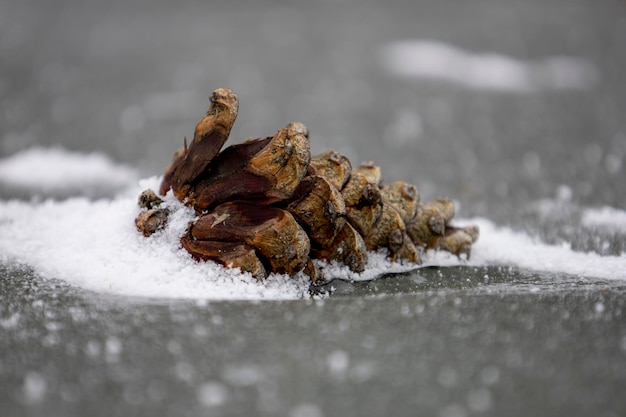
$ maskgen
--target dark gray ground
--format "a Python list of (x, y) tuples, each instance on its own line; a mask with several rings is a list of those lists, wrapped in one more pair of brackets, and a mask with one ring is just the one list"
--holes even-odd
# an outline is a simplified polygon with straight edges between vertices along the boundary
[[(576, 250), (618, 255), (625, 252), (624, 233), (576, 228), (582, 207), (626, 207), (623, 163), (626, 152), (625, 86), (626, 6), (623, 1), (454, 1), (284, 2), (256, 1), (210, 5), (204, 2), (74, 1), (0, 1), (0, 158), (34, 145), (61, 145), (72, 150), (105, 152), (118, 161), (139, 166), (146, 175), (159, 174), (207, 106), (211, 89), (231, 86), (241, 98), (240, 116), (232, 133), (233, 141), (271, 134), (292, 119), (308, 125), (314, 153), (333, 147), (355, 161), (373, 159), (381, 166), (387, 180), (405, 179), (418, 185), (424, 200), (447, 194), (460, 202), (462, 217), (480, 215), (554, 243), (568, 242)], [(301, 417), (351, 415), (428, 415), (448, 417), (483, 415), (620, 416), (626, 414), (626, 332), (623, 282), (496, 268), (429, 269), (361, 284), (338, 283), (336, 293), (325, 301), (207, 303), (119, 298), (93, 294), (34, 276), (22, 267), (0, 266), (0, 416), (131, 415), (284, 415)], [(588, 59), (597, 69), (600, 81), (590, 90), (522, 94), (471, 90), (439, 82), (396, 79), (380, 66), (379, 49), (391, 41), (407, 38), (437, 39), (471, 51), (490, 51), (526, 60), (562, 55)], [(420, 115), (422, 135), (406, 143), (385, 140), (396, 118), (408, 112)], [(535, 210), (537, 200), (562, 196), (547, 212)]]

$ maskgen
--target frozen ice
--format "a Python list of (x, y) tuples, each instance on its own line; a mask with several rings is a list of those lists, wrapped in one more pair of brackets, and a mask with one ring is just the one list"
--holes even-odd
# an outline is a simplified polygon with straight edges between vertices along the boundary
[(376, 375), (377, 371), (377, 366), (375, 362), (371, 361), (364, 361), (356, 364), (350, 369), (349, 374), (350, 379), (358, 383), (363, 383), (368, 381), (372, 379)]
[(332, 376), (337, 377), (343, 377), (346, 373), (349, 367), (350, 359), (348, 353), (342, 350), (336, 350), (329, 353), (326, 358), (329, 371)]
[(215, 382), (208, 382), (203, 384), (198, 388), (197, 395), (198, 401), (203, 405), (207, 407), (215, 407), (223, 405), (227, 401), (228, 397), (228, 391), (225, 385)]
[(174, 371), (176, 376), (181, 380), (190, 383), (193, 381), (195, 374), (195, 370), (193, 366), (187, 362), (181, 361), (176, 364)]
[(437, 380), (443, 387), (448, 388), (454, 387), (456, 385), (458, 377), (457, 376), (457, 372), (451, 366), (445, 365), (447, 366), (442, 367), (437, 376)]
[(25, 375), (22, 388), (23, 392), (24, 399), (27, 404), (39, 403), (43, 400), (47, 391), (47, 383), (44, 377), (38, 372), (30, 371)]
[(307, 403), (303, 403), (298, 405), (291, 410), (289, 414), (290, 417), (323, 417), (324, 415), (321, 409), (316, 405)]
[(20, 314), (19, 313), (15, 313), (10, 316), (6, 318), (0, 319), (0, 327), (4, 328), (5, 329), (9, 329), (16, 328), (19, 322), (20, 318)]
[(488, 385), (492, 385), (498, 382), (500, 378), (500, 372), (499, 368), (493, 365), (489, 365), (484, 368), (481, 372), (481, 379), (484, 384)]
[(105, 350), (106, 358), (107, 362), (118, 362), (123, 349), (122, 341), (118, 337), (111, 336), (105, 342)]
[(605, 305), (601, 302), (597, 302), (594, 306), (594, 311), (598, 314), (600, 314), (604, 312), (605, 310)]
[(94, 340), (89, 340), (85, 348), (85, 352), (88, 356), (93, 357), (97, 357), (100, 355), (101, 351), (101, 347), (100, 343)]
[(223, 379), (231, 385), (236, 387), (239, 386), (251, 386), (262, 380), (261, 370), (257, 367), (252, 365), (245, 365), (240, 364), (236, 365), (230, 365), (225, 368), (222, 374)]
[(492, 407), (493, 401), (493, 397), (490, 390), (486, 388), (482, 387), (480, 388), (471, 390), (468, 394), (467, 401), (469, 409), (474, 412), (480, 413), (488, 411)]
[(458, 404), (450, 404), (443, 407), (439, 414), (440, 417), (467, 417), (468, 413), (466, 409), (462, 406)]

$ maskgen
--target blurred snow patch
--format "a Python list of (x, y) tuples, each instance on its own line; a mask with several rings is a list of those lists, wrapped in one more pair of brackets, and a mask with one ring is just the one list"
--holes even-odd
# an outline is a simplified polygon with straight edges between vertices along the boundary
[(526, 61), (495, 53), (473, 53), (442, 42), (431, 40), (405, 40), (390, 43), (381, 50), (382, 65), (392, 74), (410, 78), (431, 79), (453, 83), (469, 88), (522, 93), (544, 90), (582, 90), (591, 88), (599, 79), (597, 68), (589, 61), (581, 58), (562, 56), (554, 56), (532, 61)]
[(107, 156), (101, 153), (93, 153), (87, 154), (69, 151), (62, 148), (49, 148), (35, 147), (17, 153), (9, 157), (0, 160), (0, 186), (38, 195), (51, 196), (83, 195), (93, 197), (101, 196), (126, 187), (138, 180), (139, 176), (135, 169), (115, 163)]
[(604, 207), (592, 209), (587, 209), (582, 212), (581, 222), (585, 227), (594, 228), (599, 228), (615, 230), (626, 233), (626, 210), (617, 209), (609, 206), (604, 206)]

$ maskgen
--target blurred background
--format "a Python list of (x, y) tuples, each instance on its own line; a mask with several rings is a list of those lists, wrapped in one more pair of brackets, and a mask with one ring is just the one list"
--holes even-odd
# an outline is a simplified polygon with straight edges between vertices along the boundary
[[(626, 151), (626, 84), (624, 80), (626, 13), (624, 1), (591, 2), (582, 0), (466, 1), (240, 1), (236, 2), (162, 1), (5, 1), (0, 2), (0, 158), (33, 146), (57, 146), (84, 152), (98, 150), (149, 175), (160, 174), (185, 136), (192, 137), (195, 124), (208, 107), (208, 95), (217, 87), (228, 86), (240, 95), (241, 110), (229, 143), (269, 135), (290, 121), (301, 121), (309, 127), (314, 154), (330, 148), (345, 153), (354, 163), (370, 159), (381, 165), (386, 181), (402, 179), (415, 183), (426, 200), (445, 194), (462, 202), (464, 215), (485, 215), (502, 222), (512, 222), (511, 212), (526, 202), (559, 195), (581, 204), (625, 207), (623, 162)], [(452, 48), (454, 56), (423, 72), (428, 57), (435, 59), (446, 48)], [(418, 49), (429, 42), (436, 45), (434, 52)], [(497, 82), (499, 76), (513, 74), (513, 78)], [(396, 48), (401, 41), (409, 41), (406, 49)]]

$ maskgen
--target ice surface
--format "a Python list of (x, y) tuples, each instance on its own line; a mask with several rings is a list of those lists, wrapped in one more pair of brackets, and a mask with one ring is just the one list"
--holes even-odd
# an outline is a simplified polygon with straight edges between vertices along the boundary
[[(128, 179), (127, 189), (113, 198), (93, 200), (79, 196), (63, 200), (48, 199), (42, 202), (10, 200), (0, 200), (0, 261), (4, 264), (16, 263), (28, 266), (43, 278), (56, 278), (86, 289), (100, 292), (135, 296), (210, 299), (292, 299), (306, 296), (308, 288), (307, 278), (302, 275), (294, 277), (274, 275), (262, 283), (248, 275), (224, 268), (212, 262), (197, 263), (179, 246), (179, 239), (194, 216), (192, 211), (184, 207), (170, 194), (165, 202), (174, 212), (165, 230), (145, 239), (135, 228), (134, 220), (139, 211), (136, 201), (139, 193), (146, 188), (157, 189), (161, 178), (155, 177), (135, 182), (128, 168), (109, 163), (101, 169), (99, 181), (120, 181)], [(548, 245), (521, 232), (498, 226), (484, 217), (457, 222), (479, 224), (481, 235), (468, 262), (444, 253), (426, 253), (425, 265), (451, 266), (456, 265), (501, 265), (608, 279), (626, 279), (626, 256), (602, 256), (598, 254), (576, 252), (567, 246)], [(327, 276), (356, 280), (374, 279), (384, 273), (399, 272), (414, 269), (416, 265), (392, 263), (382, 253), (371, 253), (367, 270), (360, 275), (336, 264), (324, 265)], [(593, 222), (597, 212), (604, 223), (624, 224), (624, 211), (606, 208), (598, 212), (589, 211), (586, 222)], [(31, 175), (21, 164), (32, 164), (31, 158), (15, 158), (2, 167), (19, 182), (20, 175)], [(114, 340), (109, 340), (105, 350), (112, 358), (124, 348)], [(58, 158), (58, 150), (36, 151), (43, 161)], [(93, 160), (91, 155), (72, 155), (77, 165), (89, 165)], [(51, 178), (46, 178), (47, 186), (57, 186)], [(85, 182), (93, 181), (93, 176), (82, 176)], [(5, 321), (2, 326), (10, 326), (12, 321)], [(62, 175), (57, 181), (67, 181)]]
[(473, 53), (439, 41), (417, 39), (392, 42), (383, 48), (381, 55), (382, 63), (389, 72), (403, 77), (433, 79), (450, 82), (470, 88), (514, 92), (529, 92), (538, 90), (585, 89), (592, 87), (598, 78), (597, 70), (591, 62), (580, 58), (559, 56), (549, 57), (534, 61), (526, 61), (495, 53)]

